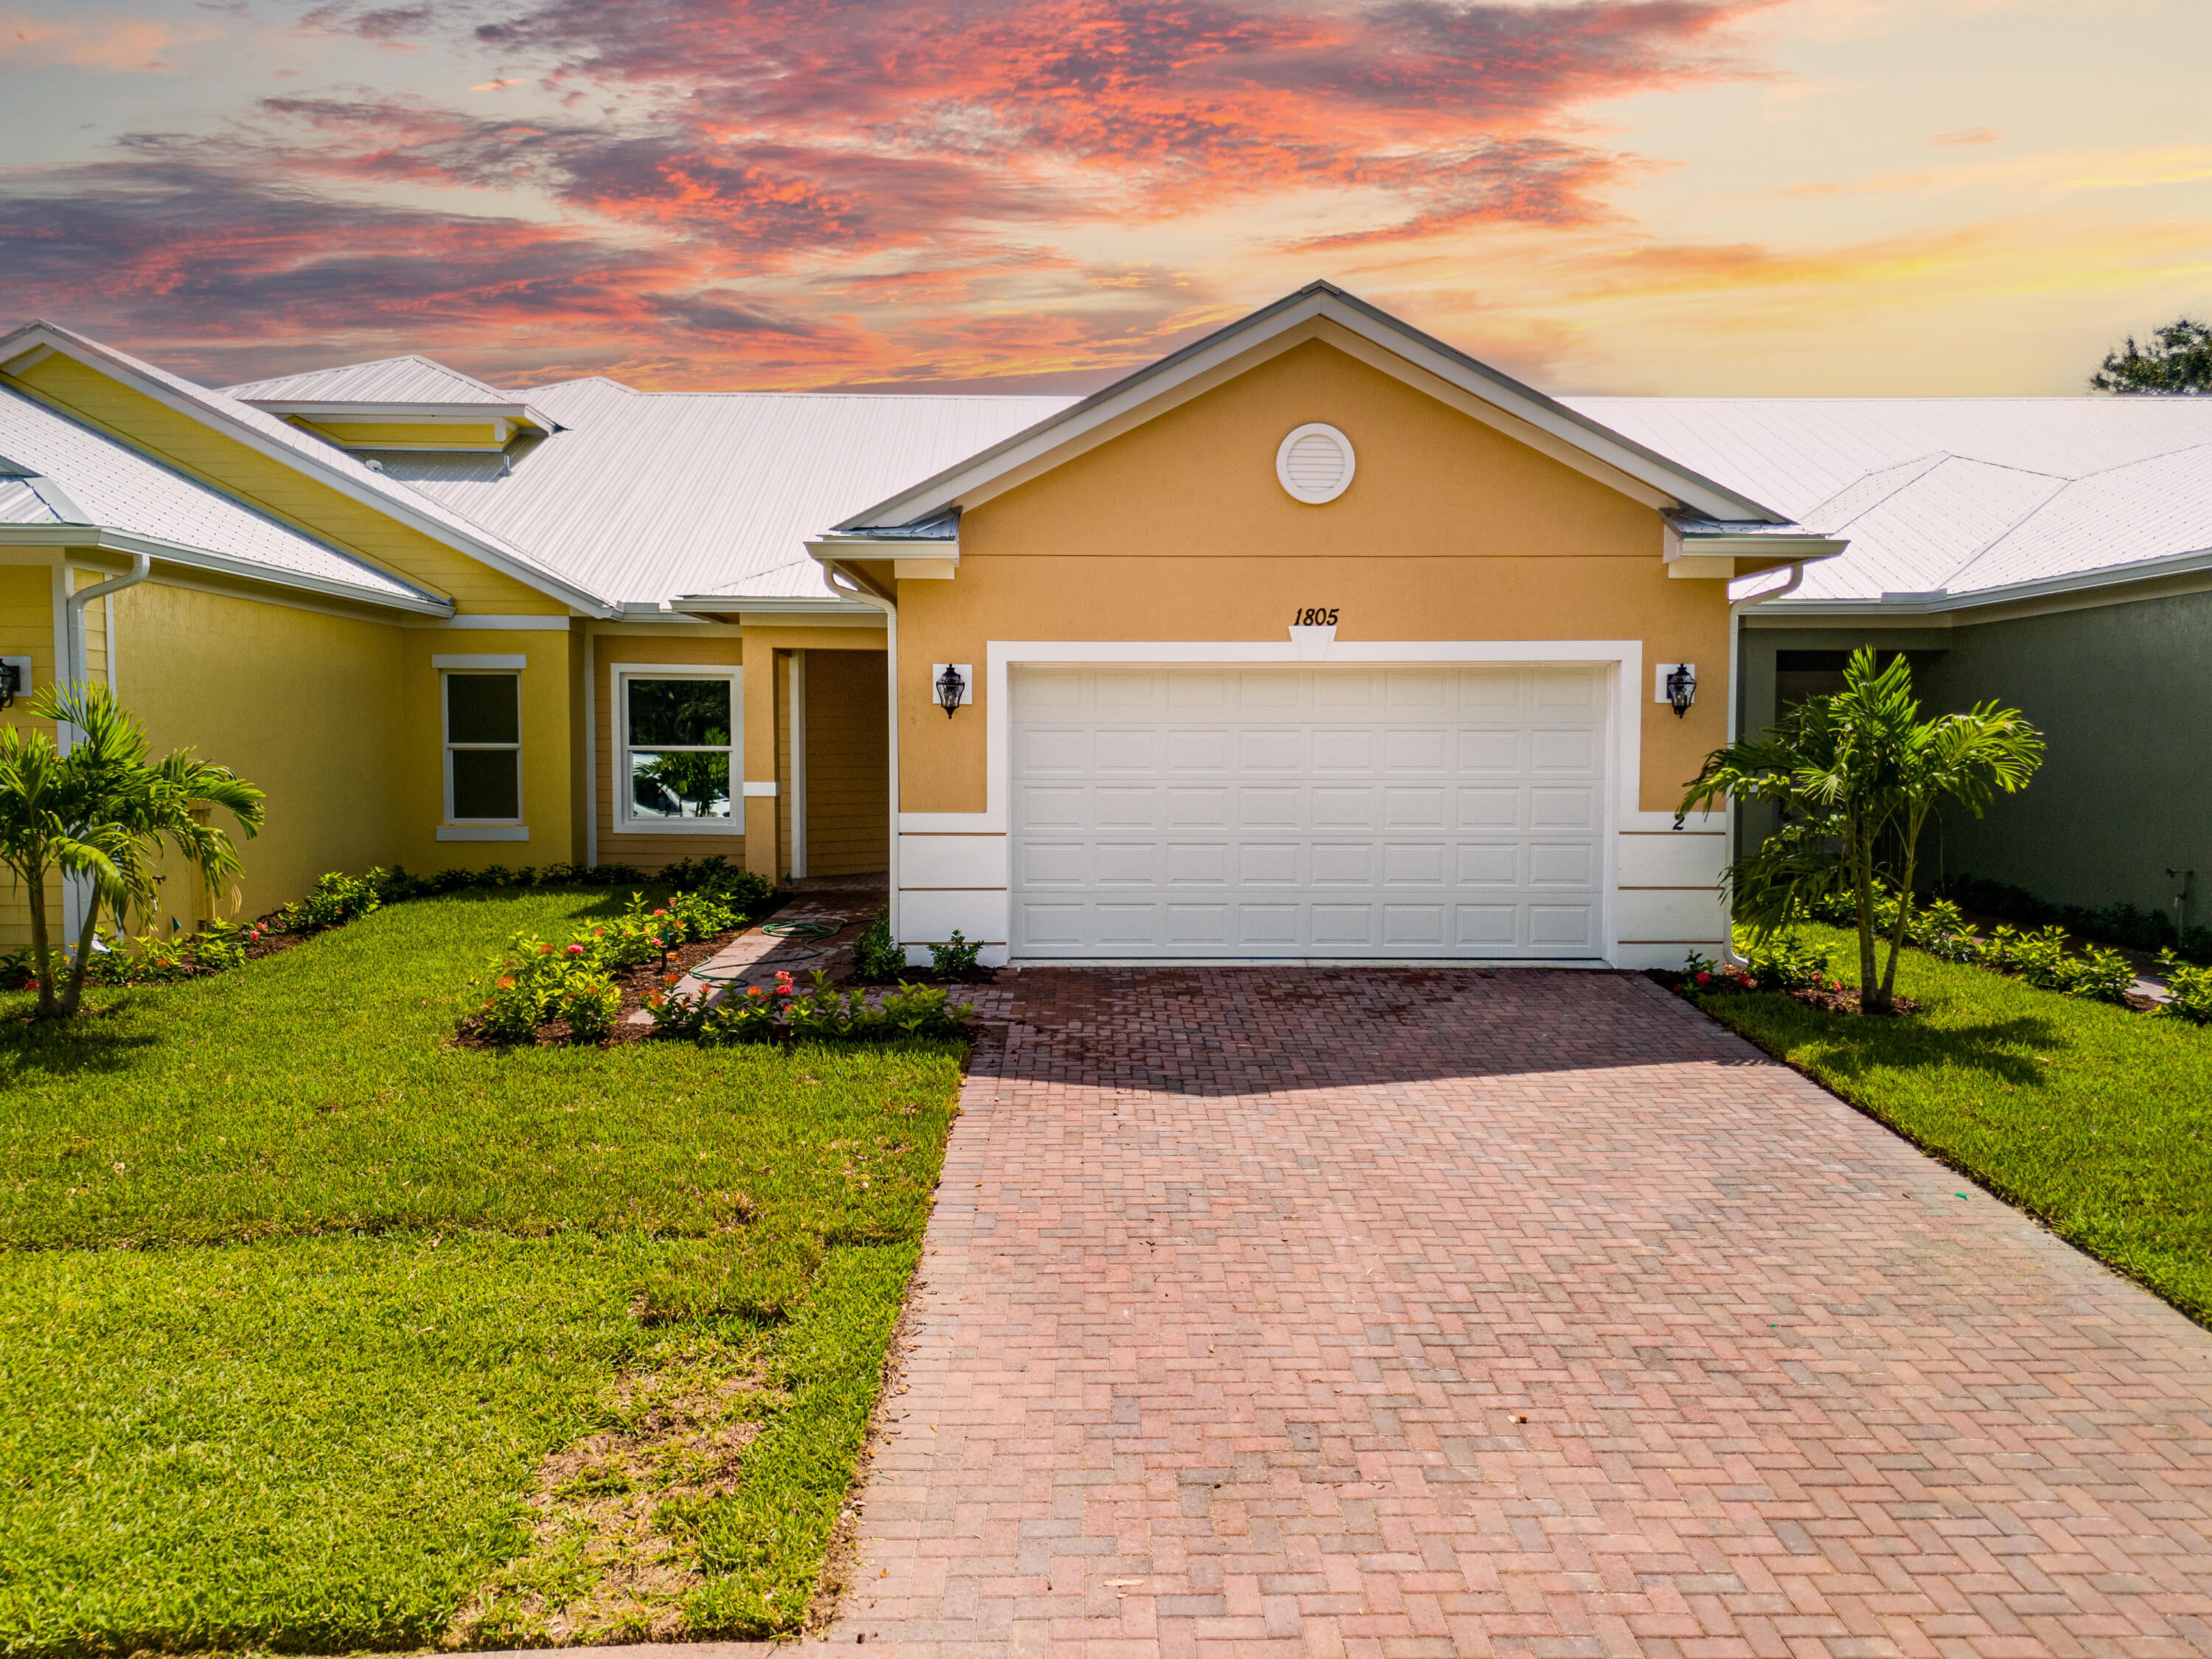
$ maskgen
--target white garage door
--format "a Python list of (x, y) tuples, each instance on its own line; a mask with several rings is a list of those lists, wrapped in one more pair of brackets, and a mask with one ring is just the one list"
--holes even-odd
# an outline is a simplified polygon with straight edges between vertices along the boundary
[(1602, 955), (1601, 842), (1605, 700), (1597, 671), (1561, 668), (1038, 666), (1012, 670), (1012, 952), (1018, 959), (1157, 957), (1592, 957)]

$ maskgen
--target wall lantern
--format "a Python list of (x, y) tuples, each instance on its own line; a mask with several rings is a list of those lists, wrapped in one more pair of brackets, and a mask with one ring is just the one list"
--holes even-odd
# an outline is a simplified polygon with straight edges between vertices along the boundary
[(1664, 684), (1666, 697), (1679, 718), (1685, 716), (1694, 701), (1697, 682), (1692, 664), (1679, 663), (1673, 665), (1667, 674)]
[(939, 671), (934, 681), (936, 699), (950, 720), (959, 706), (969, 700), (970, 677), (961, 672), (965, 665), (945, 664), (938, 665)]

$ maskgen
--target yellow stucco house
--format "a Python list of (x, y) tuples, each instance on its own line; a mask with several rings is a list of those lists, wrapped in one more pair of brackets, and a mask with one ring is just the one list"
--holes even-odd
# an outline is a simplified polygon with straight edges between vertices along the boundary
[(957, 929), (997, 961), (1553, 960), (1665, 966), (1722, 946), (1725, 820), (1674, 817), (1683, 782), (1728, 732), (1735, 673), (1730, 579), (1832, 556), (1843, 546), (1323, 284), (1311, 285), (1087, 398), (642, 392), (598, 378), (510, 391), (409, 357), (211, 390), (44, 323), (0, 338), (0, 649), (33, 687), (57, 676), (106, 678), (164, 746), (190, 744), (268, 790), (269, 829), (248, 848), (240, 904), (255, 913), (297, 895), (324, 869), (616, 862), (647, 866), (716, 852), (774, 878), (888, 872), (896, 932), (916, 957)]

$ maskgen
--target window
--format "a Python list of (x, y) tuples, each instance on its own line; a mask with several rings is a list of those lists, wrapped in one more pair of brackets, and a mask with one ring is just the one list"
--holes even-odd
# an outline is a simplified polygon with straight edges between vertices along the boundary
[(518, 673), (448, 672), (444, 676), (445, 702), (446, 801), (447, 822), (520, 822), (519, 693)]
[(743, 833), (733, 819), (732, 781), (740, 700), (734, 670), (641, 667), (616, 669), (619, 752), (616, 770), (620, 823), (630, 830), (690, 829)]

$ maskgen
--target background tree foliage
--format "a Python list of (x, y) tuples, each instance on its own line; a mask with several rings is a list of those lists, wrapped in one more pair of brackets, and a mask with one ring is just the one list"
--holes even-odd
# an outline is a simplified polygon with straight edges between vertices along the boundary
[(2094, 391), (2123, 395), (2212, 395), (2212, 327), (2183, 318), (2155, 330), (2148, 346), (2140, 346), (2133, 335), (2127, 337), (2123, 347), (2107, 354), (2100, 370), (2089, 377), (2088, 384)]

